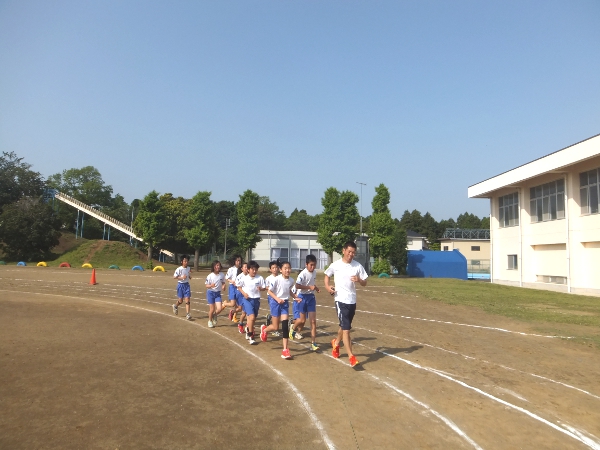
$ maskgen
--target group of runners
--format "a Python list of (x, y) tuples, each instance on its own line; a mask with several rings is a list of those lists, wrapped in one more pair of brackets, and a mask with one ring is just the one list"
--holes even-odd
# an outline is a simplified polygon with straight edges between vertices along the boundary
[[(219, 314), (225, 309), (230, 308), (227, 319), (236, 323), (239, 331), (251, 345), (256, 344), (255, 329), (260, 306), (261, 291), (266, 291), (269, 305), (269, 312), (266, 316), (266, 323), (260, 326), (260, 340), (266, 343), (269, 334), (282, 340), (282, 359), (292, 359), (288, 346), (289, 340), (299, 340), (304, 338), (302, 332), (309, 323), (311, 340), (310, 350), (315, 351), (321, 350), (317, 341), (316, 294), (322, 291), (316, 284), (316, 257), (310, 254), (306, 256), (305, 267), (295, 279), (291, 277), (291, 264), (287, 261), (273, 261), (269, 263), (269, 275), (266, 279), (258, 274), (259, 265), (256, 261), (242, 262), (241, 256), (234, 256), (233, 263), (225, 275), (221, 272), (222, 266), (219, 261), (214, 261), (205, 282), (207, 291), (208, 315), (208, 328), (214, 328), (217, 324)], [(356, 243), (349, 241), (343, 245), (342, 258), (332, 263), (324, 272), (324, 290), (334, 297), (339, 324), (337, 335), (331, 342), (333, 358), (339, 358), (341, 343), (345, 346), (351, 367), (359, 364), (352, 350), (350, 332), (356, 309), (356, 283), (366, 287), (368, 275), (362, 265), (354, 260), (356, 253)], [(178, 300), (173, 306), (173, 311), (177, 316), (179, 306), (185, 302), (186, 308), (186, 319), (192, 320), (190, 309), (191, 293), (189, 281), (192, 277), (188, 256), (183, 255), (180, 267), (175, 270), (174, 278), (178, 280), (177, 292)], [(229, 285), (228, 300), (223, 300), (221, 296), (226, 287), (226, 281)]]

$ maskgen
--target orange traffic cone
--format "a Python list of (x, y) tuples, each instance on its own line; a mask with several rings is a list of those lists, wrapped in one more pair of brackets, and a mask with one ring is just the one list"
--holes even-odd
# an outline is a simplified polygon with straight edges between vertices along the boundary
[(92, 273), (89, 285), (95, 285), (97, 284), (96, 279), (95, 273), (95, 269), (92, 269)]

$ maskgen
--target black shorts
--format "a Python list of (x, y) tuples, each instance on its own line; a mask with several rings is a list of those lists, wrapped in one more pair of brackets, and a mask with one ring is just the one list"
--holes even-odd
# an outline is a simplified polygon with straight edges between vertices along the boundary
[(356, 309), (356, 304), (349, 304), (336, 301), (335, 303), (336, 307), (336, 310), (339, 322), (339, 325), (342, 330), (350, 330), (355, 313)]

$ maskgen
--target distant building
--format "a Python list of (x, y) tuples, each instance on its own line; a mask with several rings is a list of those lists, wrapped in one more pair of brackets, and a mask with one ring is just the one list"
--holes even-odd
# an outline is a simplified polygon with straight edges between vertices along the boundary
[(491, 280), (496, 283), (595, 295), (600, 295), (600, 277), (597, 272), (600, 267), (600, 134), (588, 139), (468, 187), (469, 198), (489, 198), (491, 214), (490, 234), (491, 240)]
[(467, 258), (468, 278), (478, 278), (489, 279), (490, 275), (490, 229), (471, 229), (447, 228), (440, 240), (440, 249), (443, 251), (450, 251), (457, 250)]
[(407, 250), (420, 250), (427, 249), (427, 238), (424, 236), (411, 230), (406, 230), (407, 244)]

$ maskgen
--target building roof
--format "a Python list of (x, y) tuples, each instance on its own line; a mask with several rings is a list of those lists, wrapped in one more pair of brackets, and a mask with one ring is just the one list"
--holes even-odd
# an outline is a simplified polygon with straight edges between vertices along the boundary
[(468, 187), (468, 198), (490, 198), (492, 192), (505, 187), (513, 185), (548, 172), (557, 171), (594, 157), (600, 155), (600, 133), (594, 136), (515, 168)]
[(318, 233), (317, 232), (307, 231), (286, 231), (264, 230), (260, 230), (259, 233), (261, 235), (270, 235), (274, 236), (275, 235), (298, 236), (304, 236), (317, 237)]
[(472, 229), (450, 228), (446, 228), (446, 229), (443, 235), (439, 240), (485, 240), (490, 241), (490, 229)]
[(406, 236), (408, 237), (417, 238), (425, 238), (425, 236), (421, 235), (418, 233), (411, 230), (407, 230), (406, 232)]

